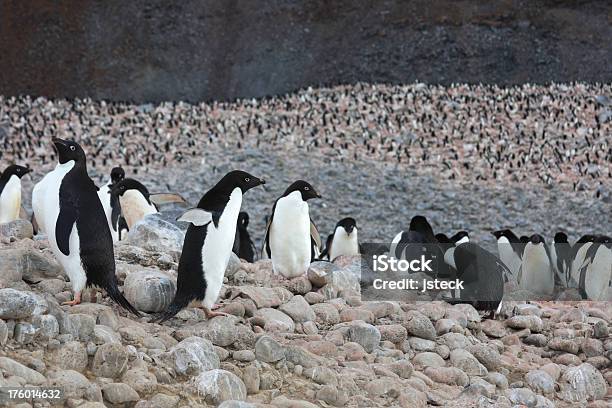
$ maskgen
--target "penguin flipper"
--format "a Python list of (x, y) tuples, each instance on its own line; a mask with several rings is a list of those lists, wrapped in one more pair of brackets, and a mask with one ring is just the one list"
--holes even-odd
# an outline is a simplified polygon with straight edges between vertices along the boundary
[(316, 226), (312, 220), (310, 220), (310, 233), (311, 239), (316, 247), (319, 251), (320, 253), (322, 246), (322, 241), (318, 230)]
[(262, 259), (270, 259), (271, 257), (271, 250), (269, 241), (270, 241), (271, 224), (272, 224), (274, 214), (276, 205), (276, 201), (272, 209), (272, 212), (267, 222), (266, 226), (264, 239), (261, 256)]
[(186, 204), (188, 203), (180, 194), (176, 193), (154, 193), (149, 196), (150, 201), (156, 206), (173, 203)]
[(61, 203), (55, 230), (56, 240), (59, 250), (66, 256), (70, 256), (70, 250), (69, 246), (70, 240), (70, 236), (78, 215), (77, 207), (71, 202), (67, 200), (66, 202)]
[(121, 214), (121, 209), (120, 202), (118, 198), (118, 197), (113, 195), (112, 197), (111, 195), (111, 218), (112, 228), (116, 231), (118, 230), (119, 218)]

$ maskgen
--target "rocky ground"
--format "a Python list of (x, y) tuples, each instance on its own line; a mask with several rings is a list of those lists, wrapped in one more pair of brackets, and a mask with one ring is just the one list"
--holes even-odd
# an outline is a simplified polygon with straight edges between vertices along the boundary
[[(431, 302), (407, 303), (362, 300), (359, 293), (359, 259), (342, 257), (333, 263), (313, 262), (306, 276), (288, 281), (273, 276), (269, 260), (248, 264), (232, 257), (219, 303), (228, 316), (205, 319), (202, 310), (187, 308), (164, 325), (149, 323), (147, 315), (135, 319), (99, 293), (87, 293), (81, 306), (59, 306), (71, 297), (70, 289), (43, 236), (32, 239), (29, 222), (20, 221), (1, 226), (0, 263), (3, 269), (0, 281), (0, 386), (64, 386), (65, 398), (57, 404), (72, 407), (125, 407), (154, 408), (219, 406), (225, 408), (268, 407), (294, 408), (327, 407), (424, 407), (430, 405), (448, 407), (609, 407), (612, 398), (611, 335), (612, 303), (566, 302), (531, 304), (507, 302), (503, 320), (484, 319), (470, 306)], [(182, 230), (155, 215), (130, 232), (129, 238), (116, 246), (118, 276), (126, 296), (138, 309), (148, 313), (162, 310), (173, 297)], [(50, 404), (34, 403), (41, 408)]]

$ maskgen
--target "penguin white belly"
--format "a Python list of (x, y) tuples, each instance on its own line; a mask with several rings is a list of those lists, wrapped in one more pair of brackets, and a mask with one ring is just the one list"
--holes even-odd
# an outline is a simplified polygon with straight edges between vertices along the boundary
[(549, 295), (553, 293), (554, 289), (554, 278), (549, 259), (543, 244), (537, 245), (527, 244), (524, 251), (523, 257), (521, 277), (519, 284), (521, 289), (529, 290), (531, 292), (542, 295)]
[(108, 182), (98, 189), (98, 196), (102, 204), (112, 238), (113, 238), (113, 243), (116, 243), (119, 239), (119, 233), (113, 229), (112, 224), (112, 217), (111, 196), (109, 193), (110, 189), (109, 188), (111, 182)]
[(303, 201), (299, 192), (294, 192), (277, 201), (273, 221), (270, 227), (270, 245), (273, 268), (274, 272), (290, 279), (305, 274), (310, 264), (311, 252), (310, 221), (307, 203)]
[(127, 190), (120, 198), (122, 213), (130, 230), (132, 229), (133, 225), (142, 220), (146, 215), (154, 214), (158, 212), (154, 205), (150, 204), (140, 192), (136, 190)]
[(35, 185), (32, 192), (32, 206), (34, 217), (38, 225), (38, 231), (46, 234), (46, 227), (45, 216), (44, 212), (46, 207), (45, 198), (46, 200), (46, 190), (54, 176), (51, 175), (55, 170), (45, 175), (42, 180)]
[(333, 239), (330, 252), (330, 260), (332, 261), (339, 256), (344, 255), (359, 255), (359, 250), (357, 234), (357, 230), (354, 230), (349, 236), (343, 228), (336, 228)]
[(500, 259), (508, 268), (512, 273), (515, 278), (518, 278), (518, 273), (522, 263), (521, 258), (517, 255), (512, 246), (509, 240), (505, 237), (501, 237), (498, 241), (498, 250)]
[(45, 177), (44, 194), (44, 225), (45, 231), (48, 231), (48, 239), (52, 250), (56, 258), (70, 279), (71, 284), (74, 292), (79, 292), (83, 290), (86, 284), (87, 280), (86, 274), (81, 262), (80, 253), (80, 241), (75, 223), (72, 229), (69, 240), (69, 256), (64, 255), (58, 248), (56, 237), (56, 224), (60, 211), (59, 194), (61, 183), (64, 177), (74, 166), (74, 162), (71, 161), (64, 164), (60, 164), (50, 173)]
[(593, 261), (586, 271), (585, 284), (585, 291), (589, 300), (602, 301), (611, 301), (610, 294), (608, 290), (610, 282), (612, 278), (612, 250), (602, 245), (600, 245), (593, 259)]
[(454, 255), (455, 249), (457, 247), (450, 247), (444, 254), (444, 262), (448, 265), (456, 269), (456, 263), (454, 259)]
[(226, 268), (231, 254), (236, 232), (236, 227), (242, 200), (242, 194), (240, 188), (234, 189), (226, 206), (219, 220), (217, 228), (213, 223), (208, 224), (207, 233), (202, 250), (202, 269), (207, 286), (202, 304), (210, 310), (213, 306), (217, 299), (222, 286)]
[(16, 175), (12, 175), (4, 187), (0, 196), (0, 223), (7, 223), (18, 219), (21, 206), (21, 181)]
[[(390, 258), (395, 258), (396, 256), (396, 252), (397, 246), (399, 243), (401, 239), (403, 232), (404, 231), (400, 231), (399, 233), (395, 235), (391, 243), (388, 255), (389, 255)], [(400, 259), (404, 257), (404, 253), (402, 251), (402, 253), (399, 257)]]

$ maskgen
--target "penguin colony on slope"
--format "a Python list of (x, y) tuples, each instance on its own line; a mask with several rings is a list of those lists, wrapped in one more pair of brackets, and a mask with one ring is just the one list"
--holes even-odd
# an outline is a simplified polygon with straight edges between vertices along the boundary
[(458, 85), (447, 87), (418, 84), (395, 86), (361, 84), (320, 89), (308, 89), (292, 94), (258, 100), (240, 100), (230, 103), (164, 103), (156, 106), (92, 101), (88, 99), (62, 100), (22, 97), (0, 97), (0, 160), (8, 163), (37, 162), (40, 170), (48, 171), (55, 163), (54, 155), (44, 144), (56, 135), (78, 140), (89, 154), (92, 175), (107, 177), (107, 169), (119, 162), (134, 175), (146, 168), (193, 161), (201, 164), (212, 146), (219, 144), (246, 147), (260, 144), (276, 150), (320, 151), (336, 161), (352, 161), (365, 158), (406, 168), (418, 168), (442, 178), (472, 182), (539, 182), (587, 192), (594, 197), (601, 196), (612, 177), (612, 147), (609, 142), (612, 107), (608, 96), (612, 91), (610, 84), (578, 84), (526, 85), (504, 88), (493, 85)]
[[(435, 258), (444, 260), (430, 274), (432, 278), (447, 280), (459, 279), (465, 282), (463, 293), (454, 292), (446, 300), (451, 303), (469, 303), (480, 310), (499, 311), (506, 282), (516, 281), (520, 288), (538, 295), (552, 296), (556, 283), (578, 289), (583, 299), (608, 300), (612, 281), (612, 238), (601, 235), (586, 235), (571, 246), (563, 232), (556, 234), (551, 249), (538, 233), (523, 241), (510, 230), (495, 231), (500, 258), (471, 242), (467, 231), (460, 231), (450, 237), (442, 233), (435, 234), (426, 218), (419, 215), (412, 218), (408, 230), (399, 232), (390, 244), (389, 253), (399, 259), (416, 259), (424, 251)], [(119, 291), (115, 270), (113, 231), (120, 232), (122, 218), (127, 229), (157, 211), (145, 186), (136, 180), (125, 177), (125, 172), (117, 167), (112, 169), (110, 182), (98, 189), (88, 174), (86, 154), (76, 141), (53, 138), (53, 144), (58, 156), (58, 165), (34, 186), (32, 195), (33, 221), (47, 235), (51, 249), (69, 278), (74, 292), (74, 300), (64, 304), (80, 304), (82, 291), (90, 285), (104, 289), (111, 299), (135, 315), (141, 315)], [(189, 223), (178, 267), (177, 289), (174, 299), (165, 311), (153, 317), (153, 321), (164, 322), (192, 303), (202, 308), (209, 319), (220, 314), (212, 311), (221, 289), (226, 268), (232, 251), (251, 250), (253, 245), (247, 230), (248, 215), (240, 210), (244, 193), (266, 182), (244, 171), (234, 170), (228, 173), (204, 195), (196, 207), (186, 211), (176, 221)], [(318, 231), (309, 214), (308, 200), (322, 197), (307, 181), (297, 180), (274, 202), (265, 233), (262, 257), (271, 258), (274, 273), (289, 279), (305, 274), (311, 262), (321, 258), (332, 261), (339, 256), (360, 254), (357, 223), (353, 218), (345, 218), (339, 221), (323, 248)], [(28, 173), (28, 168), (11, 165), (0, 176), (5, 190), (10, 180), (18, 186), (18, 192), (4, 195), (0, 190), (0, 208), (10, 210), (10, 217), (1, 215), (11, 221), (18, 218), (21, 196), (20, 174)], [(99, 193), (105, 190), (109, 198)]]

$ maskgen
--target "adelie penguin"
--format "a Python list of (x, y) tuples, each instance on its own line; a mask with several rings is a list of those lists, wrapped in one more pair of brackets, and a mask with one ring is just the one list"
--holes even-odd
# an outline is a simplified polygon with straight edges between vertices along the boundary
[(605, 236), (596, 236), (587, 248), (583, 257), (579, 257), (575, 268), (572, 272), (572, 281), (577, 282), (577, 286), (583, 299), (598, 301), (612, 301), (612, 291), (611, 287), (612, 279), (612, 238)]
[(299, 180), (290, 185), (285, 191), (282, 196), (277, 199), (273, 206), (266, 230), (263, 251), (263, 256), (272, 259), (274, 274), (279, 274), (288, 279), (294, 278), (306, 273), (311, 261), (317, 258), (320, 254), (321, 243), (319, 233), (310, 218), (308, 200), (322, 197), (310, 184), (303, 180)]
[(515, 279), (518, 280), (518, 275), (522, 262), (523, 251), (525, 246), (515, 234), (509, 229), (505, 229), (492, 232), (496, 239), (500, 259), (508, 268), (512, 273)]
[(119, 239), (119, 220), (121, 213), (121, 209), (118, 196), (110, 194), (110, 190), (113, 185), (118, 183), (125, 178), (125, 171), (120, 167), (116, 167), (111, 170), (111, 179), (99, 189), (98, 194), (100, 200), (103, 206), (108, 225), (113, 238), (113, 242), (117, 242)]
[(537, 295), (548, 296), (552, 295), (554, 290), (554, 274), (551, 264), (549, 250), (542, 236), (534, 233), (526, 244), (523, 253), (522, 261), (518, 277), (519, 288), (532, 292)]
[(558, 284), (564, 287), (570, 286), (571, 277), (572, 251), (572, 247), (568, 241), (568, 236), (562, 232), (557, 232), (554, 237), (553, 242), (550, 246), (551, 263), (555, 272), (555, 279)]
[(9, 165), (0, 176), (0, 223), (7, 223), (19, 219), (21, 208), (21, 197), (22, 192), (21, 187), (21, 178), (31, 171), (29, 168), (17, 165)]
[(44, 220), (44, 228), (48, 235), (50, 247), (69, 278), (74, 292), (74, 300), (64, 304), (74, 305), (81, 302), (81, 293), (87, 286), (96, 286), (105, 290), (114, 301), (135, 315), (140, 315), (118, 289), (115, 273), (115, 262), (112, 237), (108, 228), (104, 210), (97, 194), (98, 189), (88, 175), (85, 154), (80, 145), (73, 141), (54, 138), (53, 143), (58, 153), (59, 163), (56, 168), (44, 177), (42, 188), (38, 190), (44, 194), (39, 210), (43, 210), (38, 220)]
[(453, 273), (443, 261), (445, 249), (436, 238), (433, 229), (430, 224), (424, 216), (418, 215), (411, 219), (408, 231), (402, 231), (395, 236), (390, 247), (390, 255), (398, 259), (408, 260), (419, 259), (422, 255), (435, 260), (433, 271), (427, 272), (431, 277), (450, 278)]
[(113, 184), (110, 190), (110, 195), (119, 201), (121, 211), (121, 215), (125, 220), (128, 230), (132, 229), (134, 225), (148, 215), (158, 213), (157, 208), (152, 201), (148, 190), (143, 184), (136, 180), (131, 178), (125, 178), (122, 180)]
[(166, 310), (154, 317), (153, 321), (163, 322), (169, 319), (192, 302), (200, 302), (197, 306), (202, 308), (208, 319), (221, 314), (211, 311), (221, 289), (225, 272), (232, 250), (243, 194), (250, 189), (266, 183), (265, 181), (242, 171), (235, 170), (227, 174), (202, 197), (197, 207), (189, 210), (179, 217), (178, 221), (190, 223), (186, 233), (178, 268), (177, 289), (174, 299)]
[(500, 310), (504, 291), (504, 284), (508, 279), (508, 275), (512, 272), (497, 257), (475, 244), (468, 242), (462, 242), (446, 254), (445, 258), (456, 271), (456, 277), (464, 282), (464, 289), (457, 293), (454, 299), (446, 299), (450, 304), (466, 303), (470, 304), (480, 311), (488, 311), (493, 315)]
[(337, 223), (333, 233), (329, 235), (326, 241), (326, 246), (320, 257), (322, 259), (326, 259), (332, 261), (338, 257), (344, 255), (359, 255), (360, 251), (358, 239), (358, 231), (356, 221), (350, 217), (342, 219)]
[(238, 218), (235, 239), (232, 251), (240, 258), (252, 263), (254, 261), (255, 251), (255, 247), (247, 229), (249, 222), (249, 215), (245, 212), (240, 212)]

